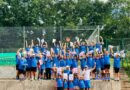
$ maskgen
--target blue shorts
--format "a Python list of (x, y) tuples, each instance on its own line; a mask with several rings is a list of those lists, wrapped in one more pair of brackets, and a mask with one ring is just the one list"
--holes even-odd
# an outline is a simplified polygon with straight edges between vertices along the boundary
[(91, 88), (91, 84), (90, 80), (86, 80), (84, 81), (85, 85), (85, 88)]

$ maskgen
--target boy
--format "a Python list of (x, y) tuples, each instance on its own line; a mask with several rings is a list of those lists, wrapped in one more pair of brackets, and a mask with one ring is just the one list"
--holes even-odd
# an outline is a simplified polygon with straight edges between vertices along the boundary
[(110, 56), (108, 51), (105, 51), (104, 58), (104, 64), (105, 74), (106, 80), (110, 80), (110, 71), (109, 73), (110, 65)]
[(93, 69), (89, 69), (86, 65), (84, 71), (83, 70), (84, 82), (85, 86), (85, 90), (90, 90), (91, 86), (90, 77), (91, 70), (92, 71), (95, 69), (96, 65), (96, 63)]
[(57, 80), (56, 78), (57, 90), (63, 90), (63, 80), (61, 75), (58, 75)]

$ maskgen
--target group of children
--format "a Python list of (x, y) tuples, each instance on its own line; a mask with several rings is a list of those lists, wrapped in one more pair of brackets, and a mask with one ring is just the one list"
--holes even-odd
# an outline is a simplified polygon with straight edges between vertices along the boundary
[(88, 90), (91, 86), (90, 80), (92, 79), (101, 80), (110, 80), (110, 71), (109, 73), (110, 65), (110, 57), (114, 57), (114, 69), (116, 74), (115, 75), (115, 80), (119, 80), (120, 59), (119, 53), (115, 53), (113, 56), (112, 47), (111, 49), (111, 53), (104, 49), (102, 49), (102, 44), (104, 43), (93, 43), (95, 42), (88, 43), (87, 41), (83, 42), (77, 42), (79, 41), (63, 43), (61, 42), (57, 42), (53, 39), (53, 47), (49, 48), (48, 47), (47, 42), (43, 42), (35, 45), (33, 39), (30, 46), (26, 44), (26, 48), (24, 49), (19, 49), (17, 52), (16, 59), (17, 79), (27, 79), (35, 80), (37, 79), (41, 80), (42, 79), (54, 79), (56, 80), (56, 84), (57, 90), (80, 90), (78, 89), (85, 90), (83, 89)]

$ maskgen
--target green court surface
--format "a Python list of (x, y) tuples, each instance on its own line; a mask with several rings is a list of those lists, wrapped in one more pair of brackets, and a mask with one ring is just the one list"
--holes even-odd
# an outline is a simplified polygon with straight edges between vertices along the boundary
[(16, 53), (0, 53), (0, 66), (15, 66), (16, 64)]

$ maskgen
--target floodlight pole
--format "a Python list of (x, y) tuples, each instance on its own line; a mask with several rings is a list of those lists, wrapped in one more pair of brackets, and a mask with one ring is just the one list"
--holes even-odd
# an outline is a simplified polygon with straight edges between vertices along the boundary
[(60, 27), (60, 40), (62, 43), (62, 27)]
[(25, 27), (23, 27), (23, 40), (24, 44), (23, 42), (23, 48), (25, 48), (25, 36), (26, 38), (25, 33)]
[(99, 24), (97, 30), (98, 28), (98, 44), (100, 41), (100, 29)]

